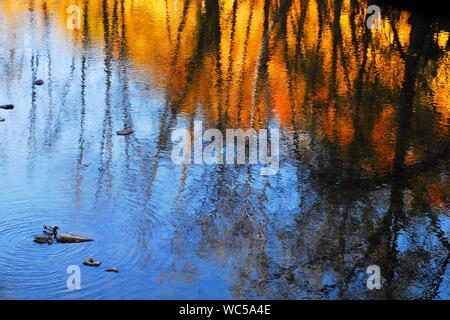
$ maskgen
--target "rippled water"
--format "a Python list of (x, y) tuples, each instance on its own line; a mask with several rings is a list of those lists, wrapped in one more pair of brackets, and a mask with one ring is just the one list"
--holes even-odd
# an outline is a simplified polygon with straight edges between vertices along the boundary
[[(240, 0), (210, 1), (78, 0), (81, 18), (80, 30), (67, 30), (67, 9), (74, 1), (0, 0), (0, 104), (13, 103), (14, 111), (0, 110), (0, 160), (0, 299), (239, 298), (314, 299), (449, 298), (450, 116), (450, 19), (434, 18), (383, 5), (381, 29), (370, 31), (365, 24), (366, 1), (330, 0), (289, 1)], [(192, 128), (194, 120), (202, 120), (205, 128), (278, 128), (282, 131), (280, 172), (273, 176), (261, 176), (257, 165), (174, 165), (171, 160), (171, 132), (177, 128)], [(95, 238), (94, 242), (72, 245), (37, 245), (32, 240), (45, 225), (58, 225), (63, 230)], [(383, 278), (383, 289), (373, 292), (366, 288), (366, 267), (379, 264)], [(66, 286), (68, 265), (80, 265), (82, 290), (69, 291)], [(91, 256), (104, 262), (99, 269), (82, 266), (83, 260)], [(136, 133), (124, 138), (114, 134), (125, 126), (132, 126)], [(109, 265), (121, 269), (118, 275), (102, 271)], [(37, 78), (46, 81), (42, 87), (32, 84)]]

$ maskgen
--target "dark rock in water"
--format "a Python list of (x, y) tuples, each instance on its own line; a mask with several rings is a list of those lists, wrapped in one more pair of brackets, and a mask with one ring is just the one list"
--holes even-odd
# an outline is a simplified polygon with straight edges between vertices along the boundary
[(111, 267), (104, 270), (107, 272), (116, 273), (119, 273), (119, 270), (118, 269), (114, 267)]
[(40, 86), (44, 84), (44, 81), (40, 79), (39, 79), (35, 81), (34, 84)]
[(88, 238), (76, 235), (70, 234), (62, 234), (56, 238), (58, 243), (73, 243), (90, 242), (95, 240)]
[(131, 128), (126, 128), (122, 130), (115, 132), (118, 134), (116, 135), (123, 136), (129, 135), (135, 132), (134, 131), (132, 128)]
[(91, 267), (99, 267), (102, 263), (101, 261), (97, 261), (92, 258), (88, 258), (90, 259), (86, 259), (83, 263), (85, 265)]
[(36, 236), (33, 241), (36, 243), (41, 244), (51, 244), (53, 243), (53, 239), (50, 237)]
[(0, 117), (0, 122), (5, 122), (5, 119)]
[(14, 105), (12, 104), (9, 104), (5, 105), (0, 105), (0, 109), (9, 110), (10, 110), (14, 109)]

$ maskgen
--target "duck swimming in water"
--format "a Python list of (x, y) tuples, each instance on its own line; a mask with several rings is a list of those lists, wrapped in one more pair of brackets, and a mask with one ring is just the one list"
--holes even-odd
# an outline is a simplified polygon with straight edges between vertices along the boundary
[(53, 243), (53, 239), (50, 237), (49, 237), (38, 236), (34, 237), (34, 242), (38, 243), (39, 244), (49, 244), (49, 245)]
[(41, 244), (53, 244), (54, 240), (55, 239), (56, 239), (59, 228), (58, 226), (52, 227), (44, 226), (43, 233), (47, 236), (35, 236), (33, 241), (36, 243)]
[(67, 233), (61, 234), (59, 236), (59, 226), (51, 227), (44, 225), (43, 230), (44, 236), (34, 236), (34, 242), (41, 244), (47, 244), (45, 243), (51, 244), (55, 242), (62, 243), (75, 243), (90, 242), (95, 240), (85, 237)]
[(42, 227), (44, 228), (43, 232), (48, 235), (53, 236), (55, 239), (57, 236), (57, 235), (59, 228), (58, 226), (52, 227), (54, 228), (47, 226)]

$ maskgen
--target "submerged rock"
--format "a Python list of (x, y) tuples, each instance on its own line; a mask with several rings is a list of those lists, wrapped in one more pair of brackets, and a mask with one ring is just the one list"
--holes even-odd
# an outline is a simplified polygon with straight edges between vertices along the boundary
[(0, 105), (0, 109), (9, 110), (10, 110), (14, 109), (14, 105), (12, 104), (8, 104), (4, 105)]
[(44, 84), (44, 81), (40, 79), (39, 79), (35, 81), (34, 84), (40, 86)]
[(123, 136), (129, 135), (135, 132), (134, 131), (132, 128), (131, 128), (123, 128), (125, 129), (115, 132), (118, 134), (116, 135)]
[(5, 119), (0, 117), (0, 122), (5, 122)]
[(107, 272), (116, 273), (119, 273), (119, 270), (118, 269), (114, 267), (111, 267), (104, 270)]
[(73, 243), (90, 242), (95, 240), (86, 237), (70, 234), (62, 234), (56, 238), (58, 243)]
[(53, 239), (51, 237), (37, 236), (35, 236), (33, 241), (36, 243), (41, 244), (51, 244), (53, 243)]
[(92, 258), (88, 258), (90, 259), (86, 259), (83, 263), (85, 265), (91, 267), (99, 267), (102, 263), (101, 261), (97, 261)]

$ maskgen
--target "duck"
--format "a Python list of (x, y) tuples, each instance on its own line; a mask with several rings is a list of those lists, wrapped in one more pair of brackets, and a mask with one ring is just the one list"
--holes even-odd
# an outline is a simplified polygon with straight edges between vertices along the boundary
[(49, 245), (53, 243), (53, 239), (50, 237), (39, 236), (35, 236), (34, 238), (34, 242), (38, 243), (39, 244), (49, 244)]
[(51, 227), (47, 226), (44, 225), (43, 230), (44, 233), (48, 235), (52, 236), (56, 238), (57, 236), (57, 235), (59, 228), (58, 226)]

